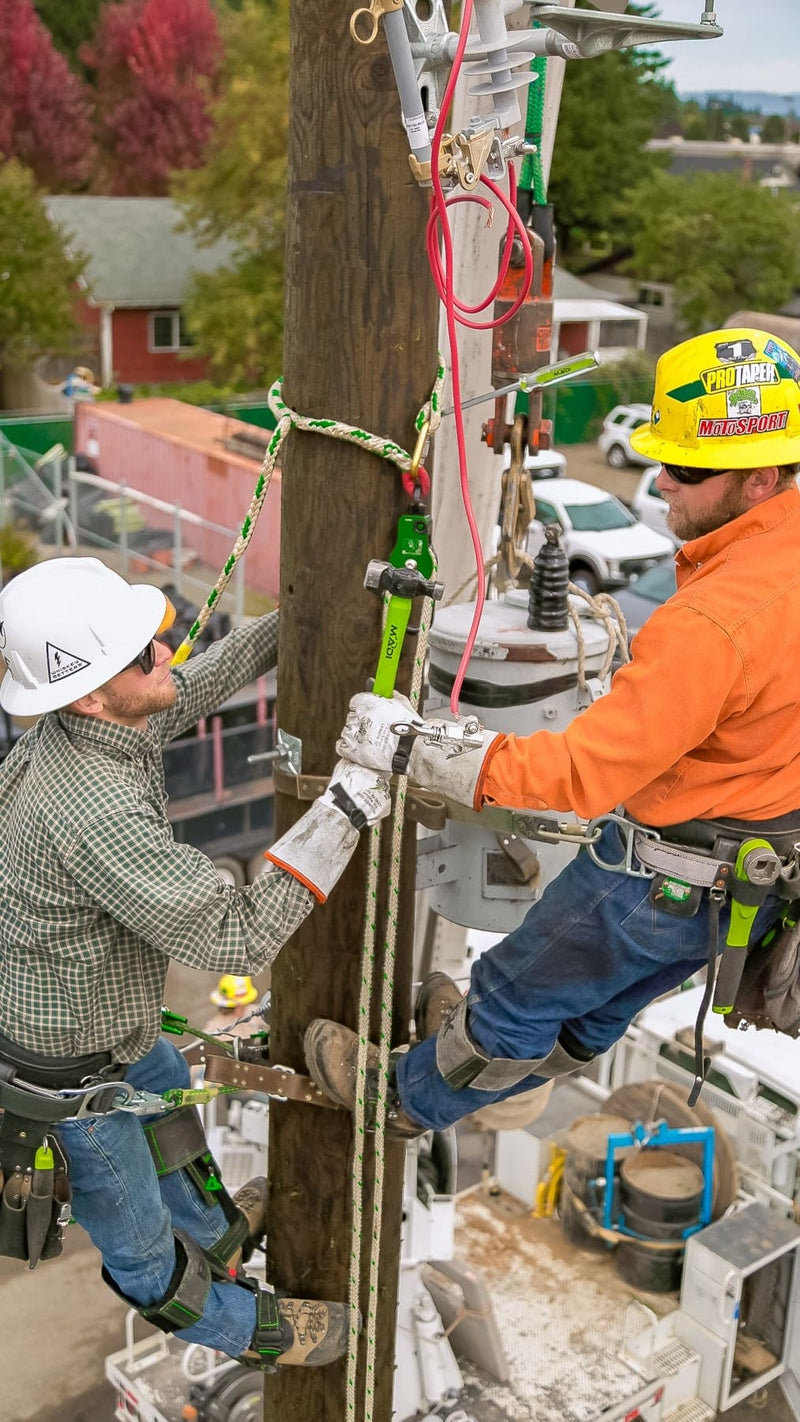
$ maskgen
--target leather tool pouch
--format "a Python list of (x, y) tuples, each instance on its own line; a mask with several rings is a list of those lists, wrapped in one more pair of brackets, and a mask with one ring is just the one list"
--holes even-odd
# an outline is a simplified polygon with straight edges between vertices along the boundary
[[(0, 1119), (0, 1255), (26, 1261), (31, 1269), (42, 1259), (55, 1258), (63, 1251), (63, 1231), (69, 1221), (71, 1196), (66, 1159), (47, 1123), (16, 1116), (5, 1110)], [(46, 1143), (52, 1151), (52, 1169), (36, 1169), (37, 1150)]]
[(749, 952), (732, 1011), (724, 1019), (727, 1026), (735, 1029), (743, 1024), (777, 1031), (795, 1038), (800, 1035), (800, 923), (791, 923), (769, 933)]

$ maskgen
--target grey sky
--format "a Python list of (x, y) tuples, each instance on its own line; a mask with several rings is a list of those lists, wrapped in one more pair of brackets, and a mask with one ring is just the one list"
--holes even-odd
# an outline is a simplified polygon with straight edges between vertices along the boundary
[[(800, 0), (715, 0), (717, 22), (725, 32), (721, 38), (710, 40), (683, 40), (662, 47), (664, 53), (673, 59), (667, 74), (679, 92), (713, 89), (763, 90), (782, 94), (800, 92)], [(657, 0), (661, 19), (697, 23), (703, 10), (703, 0)]]

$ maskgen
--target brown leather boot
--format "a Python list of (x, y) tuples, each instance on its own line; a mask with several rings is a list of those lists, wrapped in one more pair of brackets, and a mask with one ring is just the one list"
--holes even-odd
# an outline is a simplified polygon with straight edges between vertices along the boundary
[(269, 1289), (259, 1284), (256, 1294), (256, 1325), (250, 1346), (237, 1360), (248, 1365), (272, 1371), (279, 1365), (304, 1366), (324, 1366), (343, 1356), (347, 1349), (349, 1307), (343, 1303), (310, 1299), (280, 1298)]
[[(356, 1106), (358, 1042), (357, 1034), (344, 1026), (326, 1019), (315, 1019), (308, 1025), (304, 1040), (305, 1057), (309, 1073), (317, 1086), (339, 1105), (353, 1112)], [(390, 1080), (390, 1086), (386, 1117), (386, 1134), (395, 1137), (410, 1138), (423, 1134), (426, 1128), (412, 1120), (405, 1112), (395, 1093)], [(365, 1093), (367, 1100), (367, 1129), (373, 1129), (379, 1058), (378, 1049), (372, 1043), (368, 1047)]]
[(463, 995), (456, 982), (443, 972), (434, 972), (424, 979), (418, 991), (414, 1008), (414, 1016), (417, 1040), (423, 1041), (436, 1034), (449, 1018), (461, 1000)]
[[(236, 1271), (242, 1263), (249, 1260), (254, 1250), (261, 1242), (266, 1232), (268, 1201), (268, 1183), (266, 1177), (254, 1177), (236, 1191), (233, 1197), (233, 1203), (244, 1217), (247, 1225), (247, 1232), (244, 1238), (235, 1243), (229, 1254), (225, 1252), (225, 1239), (222, 1240), (222, 1262), (228, 1272)], [(240, 1230), (237, 1224), (235, 1232)]]

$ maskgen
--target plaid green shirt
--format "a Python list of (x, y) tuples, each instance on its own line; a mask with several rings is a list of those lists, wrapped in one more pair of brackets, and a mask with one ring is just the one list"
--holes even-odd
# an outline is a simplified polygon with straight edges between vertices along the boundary
[(279, 615), (273, 612), (230, 634), (173, 672), (179, 694), (172, 708), (151, 717), (147, 731), (63, 712), (46, 714), (22, 737), (0, 768), (0, 1031), (30, 1051), (68, 1057), (111, 1048), (121, 1062), (138, 1061), (154, 1044), (160, 1033), (160, 1011), (169, 959), (219, 973), (254, 974), (270, 963), (313, 906), (313, 895), (284, 870), (265, 870), (248, 888), (236, 889), (225, 884), (208, 858), (195, 848), (175, 842), (167, 816), (161, 747), (276, 663)]

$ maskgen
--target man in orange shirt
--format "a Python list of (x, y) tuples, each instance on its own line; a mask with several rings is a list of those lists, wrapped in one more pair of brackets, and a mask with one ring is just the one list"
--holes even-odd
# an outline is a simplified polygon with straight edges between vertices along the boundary
[[(441, 978), (424, 990), (417, 1032), (424, 1039), (443, 1003), (453, 1009), (438, 1031), (394, 1057), (388, 1121), (397, 1135), (444, 1128), (465, 1114), (583, 1066), (619, 1038), (637, 1011), (714, 960), (729, 928), (731, 887), (740, 904), (758, 905), (753, 940), (778, 922), (787, 900), (800, 896), (795, 844), (800, 838), (800, 665), (792, 652), (800, 642), (800, 360), (784, 342), (757, 330), (727, 330), (696, 337), (667, 352), (658, 363), (651, 421), (632, 437), (637, 450), (663, 463), (657, 484), (669, 507), (668, 524), (684, 542), (677, 555), (677, 590), (636, 635), (632, 661), (615, 675), (612, 689), (559, 734), (540, 730), (526, 738), (486, 731), (465, 742), (462, 726), (416, 721), (407, 760), (411, 778), (459, 803), (573, 811), (583, 818), (607, 817), (599, 843), (572, 861), (531, 908), (521, 926), (475, 962), (466, 999)], [(384, 772), (398, 767), (398, 703), (359, 693), (337, 750), (341, 755)], [(317, 1083), (343, 1105), (353, 1105), (356, 1038), (340, 1025), (317, 1019), (305, 1034), (308, 1066)], [(742, 846), (754, 837), (767, 839), (769, 851), (753, 869), (756, 885), (737, 878)], [(726, 960), (741, 967), (743, 951)]]

